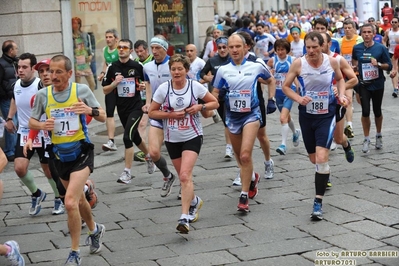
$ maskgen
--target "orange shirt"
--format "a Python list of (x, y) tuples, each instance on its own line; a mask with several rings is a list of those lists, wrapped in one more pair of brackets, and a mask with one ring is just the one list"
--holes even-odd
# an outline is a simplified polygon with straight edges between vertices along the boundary
[[(287, 41), (290, 43), (294, 40), (291, 34), (290, 33), (287, 37)], [(300, 35), (300, 39), (304, 40), (306, 33), (302, 31), (301, 31)]]

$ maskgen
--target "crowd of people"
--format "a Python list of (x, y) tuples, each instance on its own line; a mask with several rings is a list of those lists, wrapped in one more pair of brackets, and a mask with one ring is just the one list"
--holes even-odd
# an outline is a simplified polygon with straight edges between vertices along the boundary
[[(92, 54), (85, 44), (87, 37), (80, 29), (81, 20), (73, 18), (74, 59), (59, 55), (38, 62), (34, 54), (24, 52), (18, 57), (18, 44), (10, 39), (2, 44), (3, 55), (0, 59), (0, 99), (1, 109), (6, 125), (4, 152), (0, 149), (0, 171), (4, 169), (6, 162), (13, 162), (16, 175), (32, 194), (29, 215), (36, 216), (41, 212), (41, 204), (47, 197), (46, 192), (37, 187), (33, 174), (29, 170), (29, 162), (36, 150), (44, 173), (54, 193), (54, 216), (66, 213), (72, 248), (64, 265), (81, 265), (79, 242), (83, 224), (90, 230), (86, 242), (92, 254), (100, 252), (105, 226), (94, 221), (91, 211), (98, 202), (93, 181), (88, 178), (94, 167), (93, 145), (90, 140), (87, 125), (93, 119), (107, 124), (108, 140), (102, 147), (103, 151), (116, 152), (114, 114), (116, 109), (123, 127), (124, 167), (116, 182), (126, 185), (132, 183), (133, 160), (147, 163), (147, 172), (152, 175), (158, 168), (164, 183), (160, 191), (160, 197), (168, 197), (177, 178), (180, 182), (181, 213), (176, 230), (184, 235), (190, 232), (190, 223), (196, 222), (204, 202), (194, 191), (193, 170), (203, 144), (203, 132), (200, 116), (213, 119), (215, 123), (222, 119), (226, 145), (224, 155), (225, 160), (235, 159), (239, 170), (232, 185), (241, 187), (236, 211), (249, 213), (249, 200), (257, 196), (261, 175), (254, 169), (252, 155), (254, 144), (257, 138), (264, 154), (264, 179), (274, 178), (274, 168), (266, 125), (267, 115), (279, 110), (281, 126), (281, 143), (275, 150), (281, 156), (287, 155), (289, 134), (294, 148), (303, 140), (310, 161), (315, 167), (315, 195), (311, 216), (312, 221), (323, 220), (322, 202), (325, 191), (332, 186), (330, 179), (329, 153), (338, 144), (342, 145), (347, 162), (351, 163), (356, 159), (350, 140), (355, 137), (352, 104), (356, 98), (362, 109), (361, 124), (364, 137), (362, 152), (367, 153), (370, 149), (370, 114), (372, 102), (376, 128), (375, 148), (382, 149), (382, 105), (385, 79), (384, 70), (389, 73), (394, 86), (393, 97), (398, 95), (397, 79), (399, 48), (396, 44), (399, 18), (383, 11), (383, 24), (379, 26), (373, 17), (361, 23), (356, 16), (342, 9), (292, 13), (283, 11), (236, 14), (217, 18), (216, 24), (209, 27), (202, 52), (193, 44), (186, 44), (185, 54), (168, 55), (169, 44), (163, 35), (156, 35), (147, 42), (143, 40), (134, 41), (120, 37), (115, 28), (105, 31), (106, 45), (103, 49), (103, 63), (100, 74), (90, 67)], [(6, 256), (15, 265), (25, 265), (17, 243), (11, 240), (0, 246), (0, 254)], [(106, 105), (102, 108), (93, 93), (97, 81), (101, 82)], [(299, 128), (290, 116), (294, 102), (299, 104)], [(164, 143), (176, 173), (169, 169), (166, 158), (160, 153)], [(82, 76), (86, 78), (89, 85), (79, 83)], [(391, 26), (381, 31), (387, 21)], [(74, 74), (77, 82), (69, 81)], [(0, 199), (3, 189), (0, 181)], [(140, 150), (134, 153), (134, 145)]]

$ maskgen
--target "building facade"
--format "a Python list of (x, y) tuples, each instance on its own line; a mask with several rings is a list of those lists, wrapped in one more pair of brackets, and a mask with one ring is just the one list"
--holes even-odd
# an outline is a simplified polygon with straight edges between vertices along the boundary
[[(81, 22), (81, 31), (86, 32), (90, 39), (92, 49), (94, 54), (93, 63), (94, 70), (99, 74), (103, 60), (102, 50), (105, 45), (105, 31), (112, 28), (118, 29), (122, 38), (128, 38), (134, 42), (140, 39), (148, 41), (156, 34), (162, 34), (167, 38), (175, 53), (183, 53), (185, 44), (194, 43), (201, 50), (206, 33), (206, 29), (214, 22), (214, 0), (208, 0), (33, 0), (0, 0), (0, 25), (2, 25), (0, 32), (0, 44), (7, 40), (13, 40), (18, 44), (20, 53), (27, 52), (35, 54), (38, 60), (62, 53), (70, 58), (74, 58), (74, 45), (72, 29), (72, 18), (79, 18)], [(95, 95), (101, 96), (102, 90), (96, 90)]]

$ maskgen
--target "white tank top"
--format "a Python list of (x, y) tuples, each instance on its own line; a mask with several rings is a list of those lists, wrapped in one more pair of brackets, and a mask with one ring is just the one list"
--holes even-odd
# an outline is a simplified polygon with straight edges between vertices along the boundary
[(398, 43), (394, 40), (397, 38), (399, 38), (399, 30), (397, 31), (392, 31), (392, 28), (391, 30), (390, 28), (388, 37), (389, 39), (389, 53), (393, 54), (396, 46)]
[(21, 128), (28, 128), (28, 125), (31, 114), (32, 107), (31, 106), (31, 100), (34, 95), (38, 92), (38, 85), (41, 79), (36, 78), (30, 86), (26, 87), (22, 87), (20, 79), (16, 81), (14, 88), (14, 97), (15, 103), (17, 107), (17, 113), (19, 125), (18, 133), (21, 133)]

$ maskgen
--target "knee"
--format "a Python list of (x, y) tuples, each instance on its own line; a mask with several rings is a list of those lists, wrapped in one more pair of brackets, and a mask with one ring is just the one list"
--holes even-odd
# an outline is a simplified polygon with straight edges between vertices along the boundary
[(65, 210), (66, 208), (67, 212), (71, 212), (79, 210), (79, 200), (78, 200), (74, 197), (66, 195), (65, 198)]
[(179, 173), (179, 176), (180, 182), (182, 185), (186, 185), (190, 183), (191, 181), (191, 172), (189, 171), (183, 171)]
[(149, 153), (151, 157), (153, 160), (154, 161), (158, 161), (160, 157), (160, 150), (152, 146), (150, 146), (149, 149)]
[(250, 153), (246, 151), (242, 151), (240, 155), (240, 158), (241, 164), (245, 164), (243, 165), (251, 163), (251, 155)]
[(20, 165), (16, 165), (15, 164), (14, 169), (18, 177), (22, 178), (23, 177), (27, 174), (27, 169), (24, 167)]

